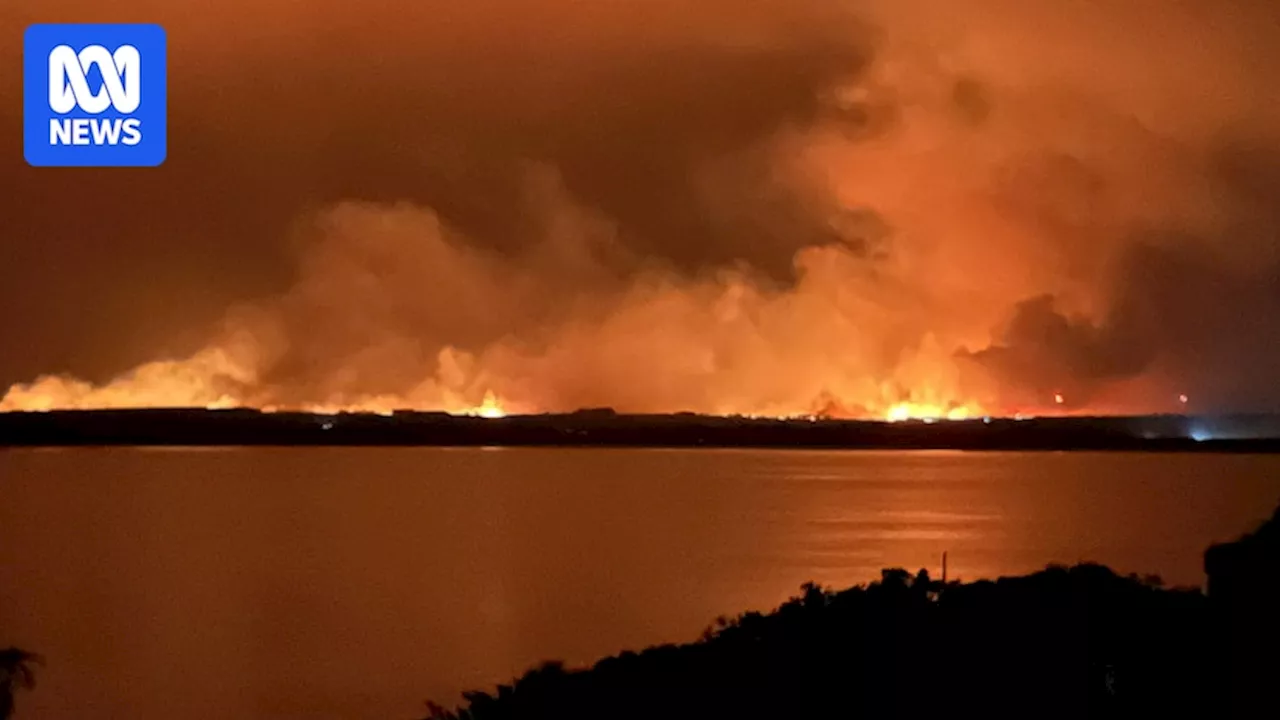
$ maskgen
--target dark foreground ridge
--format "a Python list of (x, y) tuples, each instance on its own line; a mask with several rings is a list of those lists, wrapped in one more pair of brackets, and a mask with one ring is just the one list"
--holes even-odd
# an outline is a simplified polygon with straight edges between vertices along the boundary
[(1156, 578), (1121, 577), (1102, 566), (1052, 567), (1031, 576), (967, 584), (933, 582), (923, 570), (914, 577), (902, 570), (886, 570), (878, 583), (834, 593), (808, 584), (801, 595), (769, 614), (749, 613), (721, 623), (694, 644), (662, 646), (602, 660), (590, 669), (572, 670), (549, 663), (490, 693), (465, 693), (465, 706), (452, 710), (430, 703), (428, 720), (742, 719), (896, 717), (903, 718), (1274, 717), (1274, 682), (1280, 675), (1276, 594), (1280, 572), (1280, 510), (1265, 528), (1238, 543), (1211, 548), (1206, 557), (1210, 591), (1164, 589)]
[(609, 410), (587, 410), (569, 414), (517, 416), (495, 419), (453, 416), (442, 413), (399, 412), (389, 416), (370, 414), (317, 415), (302, 413), (267, 413), (251, 410), (163, 409), (0, 413), (0, 446), (153, 445), (186, 446), (293, 445), (377, 446), (556, 446), (1019, 450), (1078, 450), (1280, 452), (1280, 418), (1273, 416), (1187, 417), (1183, 416), (999, 419), (895, 423), (864, 421), (758, 419), (693, 415), (621, 415)]

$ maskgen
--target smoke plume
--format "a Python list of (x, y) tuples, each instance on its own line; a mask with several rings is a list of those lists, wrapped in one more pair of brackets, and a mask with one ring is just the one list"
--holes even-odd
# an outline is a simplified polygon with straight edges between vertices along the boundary
[[(171, 3), (128, 0), (139, 16), (165, 23), (170, 37), (171, 150), (165, 167), (148, 171), (43, 173), (15, 167), (22, 186), (3, 200), (15, 253), (3, 285), (10, 388), (0, 409), (186, 405), (467, 411), (495, 401), (510, 413), (607, 406), (627, 411), (902, 417), (990, 413), (1280, 409), (1280, 97), (1271, 89), (1280, 66), (1280, 9), (1263, 0), (1134, 0), (1127, 2), (884, 0), (673, 0), (308, 3), (230, 0), (197, 16)], [(0, 23), (98, 18), (83, 0), (56, 0), (0, 16)], [(71, 218), (54, 199), (89, 197)]]

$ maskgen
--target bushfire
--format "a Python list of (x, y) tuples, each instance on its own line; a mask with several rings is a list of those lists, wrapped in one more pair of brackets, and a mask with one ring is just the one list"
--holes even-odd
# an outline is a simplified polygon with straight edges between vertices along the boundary
[[(461, 395), (434, 403), (393, 396), (374, 396), (314, 403), (283, 404), (271, 402), (259, 403), (227, 393), (211, 378), (201, 377), (196, 368), (218, 366), (207, 358), (195, 358), (189, 364), (168, 362), (145, 365), (126, 376), (101, 386), (53, 376), (45, 376), (29, 384), (14, 385), (0, 400), (0, 412), (40, 412), (58, 410), (128, 409), (187, 407), (203, 407), (210, 410), (249, 407), (267, 412), (300, 411), (323, 415), (346, 413), (371, 413), (389, 415), (398, 410), (441, 411), (456, 415), (496, 419), (513, 414), (533, 414), (552, 411), (571, 411), (577, 408), (550, 408), (510, 401), (487, 387), (473, 403)], [(863, 411), (833, 410), (829, 397), (826, 407), (817, 411), (797, 405), (790, 411), (775, 406), (763, 411), (746, 407), (727, 414), (755, 417), (831, 419), (876, 419), (894, 422), (913, 420), (962, 420), (983, 415), (982, 406), (972, 402), (948, 401), (921, 402), (905, 400), (884, 404), (866, 403)], [(860, 403), (848, 402), (841, 407), (858, 407)]]

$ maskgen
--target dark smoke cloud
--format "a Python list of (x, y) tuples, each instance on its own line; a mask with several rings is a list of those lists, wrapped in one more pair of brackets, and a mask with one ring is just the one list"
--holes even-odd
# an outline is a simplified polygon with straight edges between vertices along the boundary
[[(16, 39), (27, 21), (154, 19), (166, 25), (171, 43), (171, 147), (168, 164), (156, 171), (42, 172), (10, 164), (14, 185), (3, 202), (10, 261), (4, 284), (4, 335), (29, 337), (31, 350), (0, 367), (0, 381), (51, 369), (74, 369), (100, 377), (155, 351), (172, 352), (160, 339), (192, 334), (178, 328), (214, 319), (230, 300), (282, 288), (295, 269), (281, 242), (300, 216), (345, 200), (412, 202), (431, 209), (473, 243), (515, 253), (538, 238), (536, 209), (524, 202), (528, 165), (554, 166), (569, 193), (612, 218), (621, 241), (638, 254), (669, 260), (688, 271), (745, 257), (784, 280), (797, 247), (830, 240), (818, 188), (793, 189), (773, 172), (760, 146), (786, 124), (805, 125), (821, 112), (824, 92), (861, 71), (869, 56), (869, 32), (848, 12), (817, 0), (685, 3), (671, 0), (474, 2), (287, 3), (234, 0), (193, 8), (183, 3), (135, 0), (109, 7), (81, 0), (23, 1), (4, 10), (5, 35)], [(5, 135), (17, 135), (18, 47), (11, 45), (3, 85)], [(59, 207), (63, 198), (77, 198), (75, 213)]]
[[(79, 403), (229, 398), (254, 404), (361, 403), (467, 406), (489, 389), (518, 406), (559, 409), (605, 404), (647, 410), (879, 412), (902, 400), (944, 408), (958, 401), (1001, 412), (1042, 406), (1060, 392), (1071, 409), (1164, 409), (1185, 391), (1198, 409), (1280, 405), (1276, 384), (1280, 99), (1271, 89), (1280, 64), (1280, 9), (1264, 0), (1133, 0), (1129, 2), (717, 0), (695, 4), (673, 0), (306, 3), (230, 0), (196, 11), (180, 3), (136, 0), (109, 9), (81, 0), (24, 1), (0, 14), (11, 38), (29, 20), (118, 20), (124, 10), (167, 24), (172, 52), (171, 158), (161, 170), (41, 172), (14, 164), (2, 203), (7, 259), (0, 282), (0, 333), (22, 349), (0, 355), (0, 383), (64, 371), (109, 384), (107, 394), (64, 378), (45, 381), (35, 392)], [(0, 75), (0, 97), (16, 98), (19, 82)], [(17, 137), (17, 114), (0, 114), (0, 129)]]
[(1057, 395), (1072, 398), (1073, 403), (1088, 403), (1092, 384), (1136, 376), (1150, 363), (1153, 348), (1140, 338), (1122, 336), (1122, 331), (1110, 325), (1096, 326), (1089, 318), (1067, 316), (1055, 308), (1053, 296), (1042, 296), (1018, 303), (1012, 320), (996, 345), (972, 354), (963, 354), (1017, 387), (1022, 387), (1032, 392), (1027, 402), (1047, 405)]

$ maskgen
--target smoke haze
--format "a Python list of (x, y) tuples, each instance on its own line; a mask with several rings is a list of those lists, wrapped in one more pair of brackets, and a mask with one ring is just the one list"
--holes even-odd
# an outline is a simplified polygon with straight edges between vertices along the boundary
[[(375, 2), (224, 0), (213, 8), (156, 0), (125, 0), (106, 11), (82, 0), (22, 0), (0, 14), (7, 38), (30, 22), (152, 20), (166, 25), (170, 50), (170, 152), (161, 169), (41, 171), (7, 160), (0, 301), (2, 409), (166, 405), (468, 410), (493, 395), (509, 413), (609, 406), (628, 411), (899, 416), (977, 413), (1280, 410), (1280, 97), (1280, 8), (1263, 0), (970, 0), (703, 0)], [(19, 134), (20, 48), (9, 47), (0, 79), (0, 131)]]

